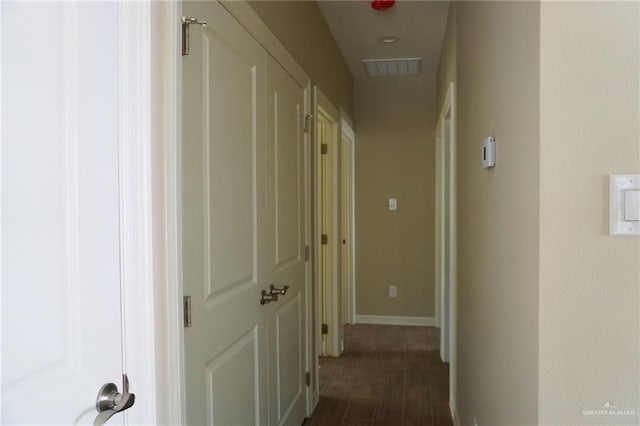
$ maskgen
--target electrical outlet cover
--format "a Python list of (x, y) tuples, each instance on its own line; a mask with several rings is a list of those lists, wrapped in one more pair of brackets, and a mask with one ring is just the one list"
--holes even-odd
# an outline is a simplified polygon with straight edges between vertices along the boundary
[(391, 285), (393, 286), (389, 286), (389, 297), (394, 298), (398, 297), (397, 296), (397, 286)]

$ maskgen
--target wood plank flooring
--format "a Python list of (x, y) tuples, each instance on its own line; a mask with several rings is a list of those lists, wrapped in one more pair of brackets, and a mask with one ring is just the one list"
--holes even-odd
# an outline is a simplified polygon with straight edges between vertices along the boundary
[(415, 327), (372, 325), (346, 325), (345, 330), (345, 351), (340, 358), (320, 358), (320, 401), (312, 417), (306, 420), (302, 426), (400, 426), (404, 425), (452, 426), (448, 405), (448, 364), (441, 362), (439, 354), (439, 330), (432, 327)]

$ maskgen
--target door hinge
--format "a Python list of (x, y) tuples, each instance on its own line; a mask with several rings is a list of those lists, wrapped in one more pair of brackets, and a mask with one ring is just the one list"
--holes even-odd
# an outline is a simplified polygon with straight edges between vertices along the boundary
[(309, 132), (312, 119), (313, 119), (313, 114), (305, 114), (304, 117), (304, 124), (303, 122), (304, 131), (305, 133)]
[(183, 299), (183, 305), (184, 327), (188, 328), (192, 327), (191, 301), (191, 296), (184, 296)]
[(310, 248), (309, 246), (305, 246), (304, 251), (304, 260), (307, 261), (310, 259)]
[(190, 24), (200, 25), (206, 28), (207, 24), (205, 21), (200, 21), (196, 18), (192, 17), (188, 17), (182, 16), (181, 20), (182, 28), (182, 47), (181, 52), (182, 56), (189, 55), (189, 28)]
[(328, 144), (324, 143), (325, 144), (321, 144), (321, 153), (322, 155), (326, 155), (328, 152)]
[(326, 234), (322, 234), (321, 237), (321, 244), (323, 245), (327, 245), (328, 243), (328, 235)]
[(311, 386), (311, 376), (310, 372), (306, 372), (305, 377), (305, 382), (306, 386)]
[(329, 329), (328, 324), (322, 324), (321, 330), (321, 334), (323, 335), (327, 335), (329, 333)]

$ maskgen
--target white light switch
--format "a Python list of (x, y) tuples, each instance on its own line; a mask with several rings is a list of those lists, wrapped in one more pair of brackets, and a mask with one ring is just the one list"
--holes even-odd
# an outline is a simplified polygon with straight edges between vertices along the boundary
[(388, 207), (390, 211), (394, 211), (397, 210), (397, 199), (395, 198), (389, 198), (388, 203)]
[(624, 217), (625, 221), (640, 221), (640, 190), (628, 190), (624, 192)]
[(610, 175), (610, 235), (640, 235), (640, 175)]

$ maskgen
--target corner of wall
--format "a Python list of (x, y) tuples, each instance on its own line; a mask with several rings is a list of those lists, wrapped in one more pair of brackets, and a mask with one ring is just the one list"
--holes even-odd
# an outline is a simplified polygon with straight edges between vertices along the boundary
[[(480, 425), (538, 424), (538, 382), (539, 196), (539, 2), (461, 2), (456, 4), (456, 23), (457, 173), (458, 297), (456, 406), (462, 424), (471, 424), (474, 417)], [(498, 161), (494, 169), (482, 169), (480, 156), (482, 140), (489, 135), (496, 136)]]

